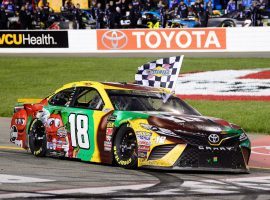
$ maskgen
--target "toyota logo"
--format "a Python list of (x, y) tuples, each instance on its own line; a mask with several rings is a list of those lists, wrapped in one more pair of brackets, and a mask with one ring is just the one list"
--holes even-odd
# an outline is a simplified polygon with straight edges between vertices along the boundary
[(112, 31), (108, 31), (103, 34), (102, 39), (102, 43), (106, 48), (114, 50), (120, 49), (124, 48), (127, 44), (128, 40), (127, 35), (123, 32), (118, 30), (114, 30)]
[(208, 137), (209, 142), (214, 144), (218, 143), (220, 139), (219, 135), (215, 134), (210, 134)]

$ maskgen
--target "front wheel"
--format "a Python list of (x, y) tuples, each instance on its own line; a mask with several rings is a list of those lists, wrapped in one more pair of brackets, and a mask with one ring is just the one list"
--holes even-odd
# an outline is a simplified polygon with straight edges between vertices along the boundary
[(114, 159), (117, 165), (125, 168), (132, 169), (136, 168), (138, 164), (137, 147), (137, 142), (135, 133), (132, 128), (128, 127), (125, 125), (120, 128), (120, 129), (116, 135), (114, 141), (113, 151), (114, 155)]
[(33, 154), (38, 157), (42, 157), (46, 155), (47, 147), (46, 133), (45, 128), (43, 124), (40, 120), (35, 119), (32, 123), (30, 128), (29, 137), (29, 146), (32, 154)]

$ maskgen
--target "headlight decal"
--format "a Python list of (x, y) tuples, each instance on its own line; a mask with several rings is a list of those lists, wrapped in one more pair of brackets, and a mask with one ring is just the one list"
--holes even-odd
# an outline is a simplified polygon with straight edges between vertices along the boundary
[(244, 141), (249, 138), (247, 136), (244, 132), (243, 132), (240, 136), (239, 138), (240, 142)]
[(159, 134), (168, 136), (177, 137), (179, 136), (177, 135), (172, 131), (168, 129), (158, 127), (147, 124), (145, 124), (141, 123), (140, 126), (145, 129), (148, 130), (153, 131)]

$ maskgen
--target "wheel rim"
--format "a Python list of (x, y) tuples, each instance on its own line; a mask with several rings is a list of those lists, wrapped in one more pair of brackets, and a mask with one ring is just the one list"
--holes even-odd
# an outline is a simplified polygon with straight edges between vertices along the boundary
[(42, 145), (44, 136), (44, 132), (45, 130), (43, 125), (36, 125), (34, 129), (33, 130), (32, 137), (33, 135), (33, 142), (35, 149), (35, 150), (40, 148)]
[(135, 133), (131, 132), (127, 132), (122, 138), (121, 142), (119, 146), (120, 156), (121, 154), (122, 159), (128, 159), (135, 155), (136, 157), (137, 153), (136, 154), (137, 145)]

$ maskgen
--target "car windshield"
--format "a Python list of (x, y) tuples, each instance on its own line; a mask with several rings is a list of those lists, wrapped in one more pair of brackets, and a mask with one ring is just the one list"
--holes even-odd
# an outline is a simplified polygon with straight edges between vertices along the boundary
[(196, 110), (180, 99), (172, 95), (167, 94), (163, 93), (144, 91), (124, 90), (106, 90), (109, 97), (115, 109), (115, 110), (126, 111), (145, 111), (164, 112), (168, 112), (178, 114), (201, 115)]

